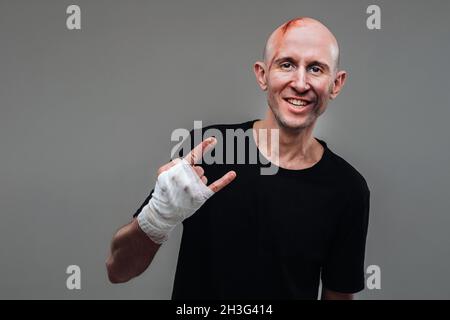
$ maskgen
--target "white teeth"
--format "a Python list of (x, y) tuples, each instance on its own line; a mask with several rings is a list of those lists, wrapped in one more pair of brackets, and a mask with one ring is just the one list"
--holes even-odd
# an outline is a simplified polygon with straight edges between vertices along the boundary
[(303, 106), (307, 105), (307, 102), (302, 100), (292, 99), (287, 99), (288, 102), (296, 106)]

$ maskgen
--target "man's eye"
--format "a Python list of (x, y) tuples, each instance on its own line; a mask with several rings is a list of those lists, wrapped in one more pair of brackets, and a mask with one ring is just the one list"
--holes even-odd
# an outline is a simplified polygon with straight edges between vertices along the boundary
[(282, 69), (289, 69), (294, 66), (289, 62), (285, 62), (280, 65)]
[(320, 67), (316, 66), (311, 66), (309, 69), (314, 73), (320, 73), (322, 71)]

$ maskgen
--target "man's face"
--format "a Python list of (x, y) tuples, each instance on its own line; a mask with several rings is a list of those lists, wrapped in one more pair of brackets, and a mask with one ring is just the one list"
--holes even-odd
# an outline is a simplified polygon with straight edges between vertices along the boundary
[[(326, 109), (329, 99), (336, 97), (341, 87), (336, 88), (335, 78), (339, 75), (336, 71), (337, 47), (332, 36), (322, 26), (310, 25), (290, 28), (284, 35), (278, 35), (278, 40), (275, 36), (268, 49), (267, 59), (264, 64), (264, 77), (265, 85), (262, 86), (263, 90), (267, 90), (267, 98), (269, 106), (279, 126), (293, 130), (304, 129), (314, 124), (317, 119)], [(338, 86), (343, 84), (343, 80)]]

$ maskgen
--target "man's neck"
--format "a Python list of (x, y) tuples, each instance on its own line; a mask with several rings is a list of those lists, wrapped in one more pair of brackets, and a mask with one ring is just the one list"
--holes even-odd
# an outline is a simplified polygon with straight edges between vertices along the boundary
[[(315, 140), (312, 134), (314, 128), (314, 124), (306, 128), (298, 130), (292, 130), (279, 126), (277, 122), (271, 114), (269, 110), (265, 118), (254, 123), (253, 129), (258, 133), (258, 129), (266, 129), (268, 133), (267, 136), (267, 144), (265, 144), (260, 145), (258, 135), (255, 136), (257, 144), (263, 154), (273, 161), (272, 157), (267, 155), (269, 150), (271, 150), (271, 138), (270, 129), (278, 129), (279, 135), (278, 157), (279, 165), (281, 167), (289, 169), (301, 169), (311, 167), (320, 160), (323, 154), (323, 146)], [(262, 150), (265, 149), (265, 145), (266, 145), (268, 150)]]

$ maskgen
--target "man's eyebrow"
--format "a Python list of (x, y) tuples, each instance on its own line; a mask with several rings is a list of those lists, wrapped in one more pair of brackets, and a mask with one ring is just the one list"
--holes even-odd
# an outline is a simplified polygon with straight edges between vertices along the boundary
[[(276, 59), (275, 59), (273, 63), (278, 64), (281, 62), (290, 62), (294, 64), (296, 63), (296, 60), (293, 58), (289, 56), (284, 56)], [(317, 65), (321, 67), (325, 70), (330, 70), (330, 68), (328, 64), (327, 63), (316, 60), (308, 64), (308, 66)]]
[(283, 61), (292, 62), (290, 63), (295, 63), (295, 61), (292, 57), (286, 56), (278, 58), (275, 60), (274, 59), (274, 63), (278, 64), (279, 63)]

